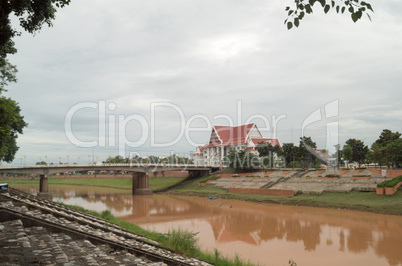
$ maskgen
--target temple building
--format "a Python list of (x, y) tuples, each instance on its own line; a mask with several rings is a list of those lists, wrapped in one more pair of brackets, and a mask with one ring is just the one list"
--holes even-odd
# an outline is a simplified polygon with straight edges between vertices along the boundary
[(254, 123), (235, 127), (227, 126), (214, 126), (210, 136), (209, 142), (203, 146), (198, 146), (195, 154), (195, 163), (197, 164), (220, 165), (224, 158), (224, 157), (229, 155), (230, 151), (234, 150), (237, 151), (246, 150), (256, 155), (258, 155), (256, 148), (259, 143), (270, 143), (274, 146), (277, 145), (281, 147), (278, 139), (274, 139), (264, 138), (258, 128)]

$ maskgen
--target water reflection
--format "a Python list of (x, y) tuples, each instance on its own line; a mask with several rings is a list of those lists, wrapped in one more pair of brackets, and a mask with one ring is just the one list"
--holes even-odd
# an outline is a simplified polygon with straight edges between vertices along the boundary
[(115, 215), (144, 227), (166, 233), (170, 227), (179, 227), (196, 232), (200, 231), (199, 240), (202, 248), (212, 250), (216, 247), (226, 254), (232, 255), (236, 252), (245, 258), (261, 264), (286, 265), (289, 259), (293, 259), (300, 265), (337, 265), (341, 264), (348, 265), (362, 264), (367, 265), (402, 265), (402, 254), (399, 250), (402, 245), (402, 217), (340, 210), (330, 210), (317, 208), (284, 206), (235, 201), (231, 200), (209, 200), (205, 198), (160, 195), (148, 196), (132, 196), (123, 191), (118, 192), (107, 189), (96, 190), (85, 188), (77, 188), (71, 189), (53, 187), (52, 191), (57, 198), (71, 204), (72, 201), (79, 201), (79, 205), (101, 211), (105, 209), (111, 210)]

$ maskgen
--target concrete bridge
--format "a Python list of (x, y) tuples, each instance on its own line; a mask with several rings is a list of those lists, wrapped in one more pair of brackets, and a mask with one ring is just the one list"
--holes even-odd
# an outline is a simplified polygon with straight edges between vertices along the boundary
[(0, 167), (0, 173), (15, 174), (36, 174), (40, 175), (40, 182), (38, 196), (51, 197), (51, 195), (48, 190), (48, 176), (52, 174), (68, 172), (83, 171), (121, 171), (130, 172), (132, 176), (132, 195), (148, 195), (152, 194), (152, 190), (149, 187), (149, 173), (153, 172), (168, 171), (188, 171), (190, 178), (197, 178), (209, 175), (213, 170), (218, 168), (206, 165), (195, 165), (173, 164), (100, 164), (102, 165), (94, 164), (87, 164), (85, 165), (50, 165), (20, 166), (4, 166)]

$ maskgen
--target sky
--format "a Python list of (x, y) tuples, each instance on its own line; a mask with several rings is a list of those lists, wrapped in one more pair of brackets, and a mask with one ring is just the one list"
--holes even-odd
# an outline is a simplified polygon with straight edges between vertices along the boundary
[(383, 129), (402, 132), (401, 86), (402, 82), (402, 0), (380, 0), (371, 2), (375, 12), (371, 14), (372, 22), (366, 16), (354, 24), (348, 14), (337, 14), (333, 9), (326, 15), (317, 4), (312, 15), (306, 15), (298, 28), (288, 30), (283, 22), (287, 17), (285, 7), (293, 1), (231, 0), (212, 1), (176, 0), (124, 0), (112, 1), (87, 0), (74, 2), (57, 12), (53, 27), (45, 27), (33, 36), (26, 32), (14, 39), (19, 53), (8, 57), (18, 68), (17, 83), (9, 85), (4, 95), (18, 101), (28, 126), (18, 138), (19, 150), (12, 164), (30, 164), (38, 161), (80, 163), (105, 160), (108, 156), (136, 154), (164, 156), (172, 153), (187, 156), (195, 151), (195, 146), (207, 143), (213, 126), (256, 123), (265, 138), (277, 137), (281, 143), (298, 143), (301, 136), (311, 136), (319, 148), (331, 149), (338, 142), (342, 147), (348, 138), (360, 139), (369, 146), (378, 138)]

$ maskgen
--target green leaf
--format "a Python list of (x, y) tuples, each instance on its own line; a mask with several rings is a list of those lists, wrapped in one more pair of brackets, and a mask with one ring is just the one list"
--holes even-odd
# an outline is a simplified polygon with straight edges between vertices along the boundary
[(333, 8), (335, 5), (335, 1), (331, 0), (333, 1), (331, 3)]
[(366, 5), (368, 9), (370, 9), (373, 13), (374, 11), (369, 3), (366, 4), (368, 5)]
[(328, 13), (328, 12), (330, 9), (330, 5), (326, 5), (324, 8), (324, 12), (327, 13)]
[(353, 22), (357, 22), (358, 18), (357, 13), (353, 13), (352, 12), (351, 17), (353, 21)]
[(342, 7), (341, 12), (343, 14), (346, 8), (344, 7)]
[(288, 15), (289, 16), (295, 11), (293, 10), (289, 10)]
[(348, 10), (349, 10), (350, 13), (354, 13), (354, 9), (353, 6), (350, 6)]
[(302, 20), (305, 14), (304, 12), (300, 12), (299, 16), (299, 20)]
[(318, 0), (322, 6), (323, 8), (325, 6), (326, 2), (325, 0)]
[(294, 24), (297, 28), (299, 25), (299, 20), (300, 19), (296, 18), (294, 20)]
[(371, 22), (371, 18), (369, 14), (367, 12), (366, 14), (368, 17)]
[(339, 13), (339, 11), (340, 7), (338, 5), (336, 8), (336, 12)]
[(287, 25), (288, 30), (290, 30), (293, 26), (292, 22), (288, 22)]
[(312, 7), (314, 4), (317, 0), (309, 0), (309, 3)]
[(306, 11), (308, 14), (313, 13), (311, 6), (308, 4), (306, 6), (305, 4)]

